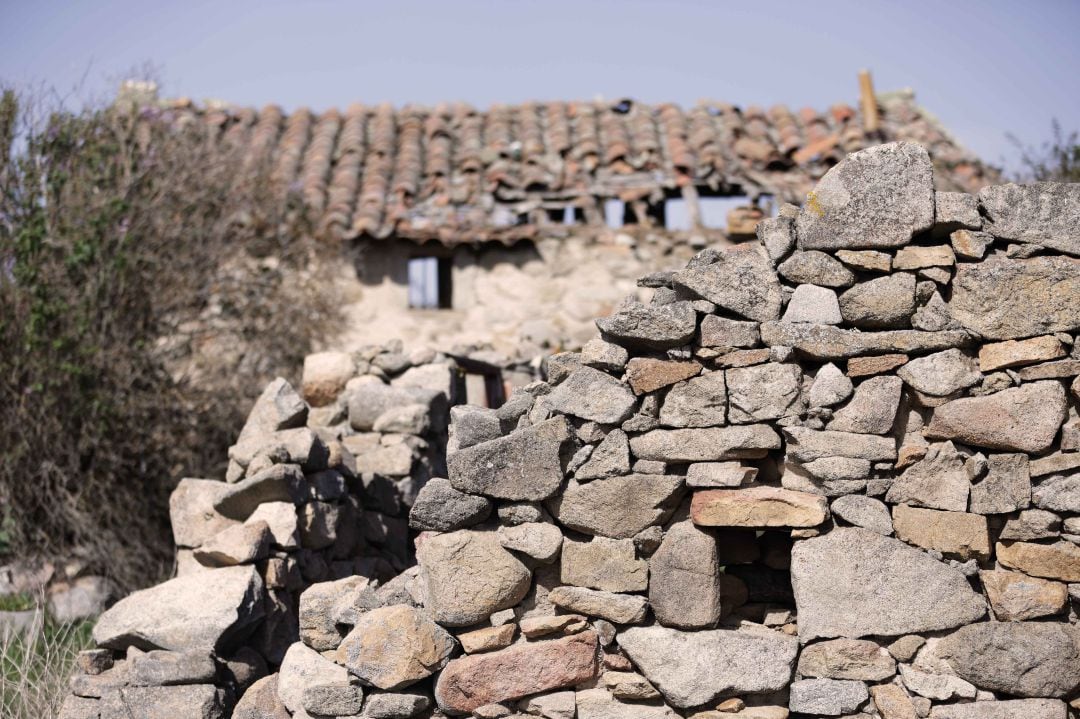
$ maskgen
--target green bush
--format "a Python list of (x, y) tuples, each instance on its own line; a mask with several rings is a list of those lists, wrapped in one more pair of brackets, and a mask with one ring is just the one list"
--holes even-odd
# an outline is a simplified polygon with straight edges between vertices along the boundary
[(1013, 179), (1020, 182), (1043, 181), (1068, 182), (1080, 182), (1080, 133), (1073, 131), (1066, 134), (1057, 120), (1052, 120), (1052, 138), (1036, 148), (1024, 144), (1013, 135), (1009, 135), (1009, 139), (1020, 152), (1020, 169), (1013, 173)]
[(276, 186), (265, 166), (250, 161), (220, 139), (219, 128), (206, 123), (178, 123), (161, 110), (116, 106), (70, 113), (5, 94), (0, 101), (0, 390), (0, 549), (16, 555), (79, 556), (128, 588), (151, 582), (172, 565), (166, 498), (179, 476), (220, 476), (227, 447), (259, 385), (276, 374), (292, 375), (312, 343), (335, 318), (333, 294), (319, 279), (320, 263), (337, 252), (314, 241), (287, 188)]

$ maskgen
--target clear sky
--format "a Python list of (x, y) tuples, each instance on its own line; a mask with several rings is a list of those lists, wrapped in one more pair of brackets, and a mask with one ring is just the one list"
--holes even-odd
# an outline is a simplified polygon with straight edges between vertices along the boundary
[(1047, 139), (1055, 116), (1068, 129), (1080, 127), (1080, 0), (970, 0), (706, 2), (702, 0), (546, 0), (542, 2), (465, 0), (354, 2), (322, 0), (67, 0), (0, 0), (0, 82), (53, 87), (77, 100), (110, 96), (118, 80), (151, 66), (166, 95), (222, 99), (241, 104), (325, 108), (355, 101), (432, 104), (444, 100), (464, 100), (480, 106), (533, 99), (632, 98), (690, 104), (703, 96), (740, 105), (785, 103), (793, 108), (857, 102), (857, 70), (871, 68), (878, 91), (914, 87), (919, 102), (936, 114), (961, 142), (992, 163), (1013, 158), (1007, 131), (1033, 143)]

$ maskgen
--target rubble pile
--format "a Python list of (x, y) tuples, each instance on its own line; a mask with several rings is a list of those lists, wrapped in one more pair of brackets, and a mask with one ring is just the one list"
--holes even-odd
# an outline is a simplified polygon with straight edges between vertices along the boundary
[[(546, 381), (526, 385), (498, 409), (453, 406), (444, 470), (419, 487), (409, 511), (417, 564), (389, 580), (361, 571), (311, 585), (300, 594), (297, 630), (279, 656), (258, 640), (271, 575), (244, 564), (189, 573), (119, 603), (103, 617), (64, 717), (106, 717), (117, 703), (140, 717), (361, 717), (376, 719), (471, 715), (480, 719), (525, 715), (554, 719), (782, 719), (789, 716), (906, 719), (1064, 719), (1080, 717), (1080, 273), (1080, 184), (994, 185), (975, 195), (934, 191), (931, 160), (920, 146), (901, 141), (852, 154), (826, 174), (801, 208), (788, 206), (759, 225), (760, 244), (698, 254), (683, 270), (642, 277), (652, 302), (629, 301), (597, 323), (601, 334), (578, 351), (549, 357)], [(327, 393), (348, 396), (348, 421), (375, 416), (397, 431), (432, 407), (378, 380), (353, 380)], [(253, 532), (238, 516), (268, 510), (254, 492), (229, 525), (205, 533), (192, 558), (214, 556), (222, 532)], [(288, 466), (254, 451), (234, 454), (236, 475)], [(346, 521), (369, 521), (355, 508)]]

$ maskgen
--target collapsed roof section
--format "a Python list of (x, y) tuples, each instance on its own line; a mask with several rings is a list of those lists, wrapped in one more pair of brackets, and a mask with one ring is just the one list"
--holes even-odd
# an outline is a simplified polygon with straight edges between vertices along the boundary
[(354, 105), (317, 114), (303, 107), (288, 115), (275, 105), (258, 110), (211, 104), (202, 107), (184, 100), (161, 103), (153, 114), (181, 127), (203, 127), (214, 141), (238, 151), (245, 166), (268, 165), (282, 202), (299, 201), (321, 235), (338, 239), (395, 237), (450, 245), (559, 236), (576, 231), (566, 220), (597, 228), (604, 226), (603, 202), (622, 199), (643, 226), (657, 222), (656, 206), (670, 198), (685, 197), (692, 221), (699, 222), (698, 196), (772, 196), (780, 201), (801, 202), (817, 180), (846, 154), (884, 141), (911, 140), (926, 146), (934, 161), (939, 190), (973, 191), (996, 178), (995, 172), (957, 144), (909, 91), (878, 96), (867, 114), (842, 103), (823, 113), (808, 109), (741, 107), (709, 101), (685, 109), (670, 103), (650, 105), (630, 100), (615, 102), (532, 102), (519, 105), (496, 105), (484, 112), (462, 103), (403, 107)]

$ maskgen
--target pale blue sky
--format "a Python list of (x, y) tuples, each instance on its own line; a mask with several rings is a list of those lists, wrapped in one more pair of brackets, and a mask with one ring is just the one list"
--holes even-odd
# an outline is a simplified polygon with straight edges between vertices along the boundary
[(1010, 131), (1033, 143), (1048, 138), (1051, 118), (1058, 117), (1067, 129), (1080, 127), (1080, 0), (1012, 2), (960, 0), (745, 2), (606, 0), (383, 2), (236, 0), (165, 2), (158, 0), (0, 0), (0, 82), (51, 86), (66, 92), (78, 87), (76, 98), (109, 96), (117, 80), (146, 65), (155, 67), (166, 95), (223, 99), (242, 104), (326, 108), (357, 100), (426, 103), (461, 99), (480, 106), (531, 99), (633, 98), (690, 104), (702, 96), (743, 105), (781, 103), (822, 109), (837, 101), (856, 102), (858, 68), (871, 68), (878, 90), (914, 87), (920, 102), (938, 116), (960, 141), (994, 163), (1013, 154), (1004, 134)]

